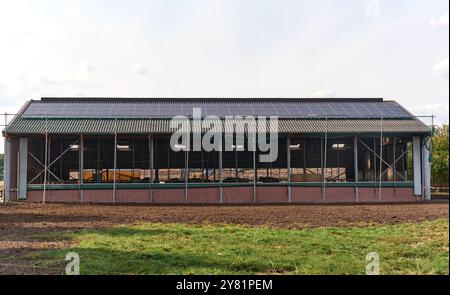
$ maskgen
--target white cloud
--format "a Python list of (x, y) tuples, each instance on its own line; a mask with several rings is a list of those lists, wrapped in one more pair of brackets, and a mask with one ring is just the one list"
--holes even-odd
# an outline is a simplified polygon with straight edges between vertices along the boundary
[(439, 62), (432, 66), (431, 70), (432, 74), (439, 78), (448, 79), (449, 77), (449, 58), (446, 58), (439, 61)]
[(93, 69), (92, 65), (86, 62), (82, 62), (79, 66), (74, 76), (70, 79), (68, 80), (73, 80), (82, 83), (91, 83), (93, 80)]
[(51, 87), (66, 86), (73, 88), (72, 92), (78, 92), (77, 88), (95, 88), (100, 86), (100, 83), (97, 82), (94, 76), (94, 70), (92, 65), (86, 62), (81, 62), (75, 72), (66, 76), (57, 77), (53, 76), (44, 76), (39, 79), (40, 84), (50, 85)]
[(432, 18), (430, 21), (430, 25), (431, 27), (436, 29), (443, 28), (448, 28), (449, 26), (449, 14), (448, 12), (436, 18)]
[(133, 65), (130, 69), (130, 72), (134, 74), (143, 75), (145, 75), (149, 73), (149, 71), (142, 62), (137, 62), (137, 63)]
[(310, 97), (315, 98), (334, 98), (336, 96), (336, 92), (334, 90), (330, 89), (326, 90), (320, 90), (313, 92), (310, 96)]
[[(94, 75), (94, 71), (92, 65), (86, 62), (82, 62), (71, 74), (52, 74), (50, 75), (30, 74), (13, 77), (9, 77), (7, 81), (2, 82), (0, 86), (0, 100), (2, 107), (11, 103), (17, 103), (17, 99), (25, 100), (32, 98), (36, 99), (45, 96), (83, 96), (83, 93), (90, 95), (91, 91), (101, 86), (100, 84)], [(9, 85), (7, 87), (1, 85)]]

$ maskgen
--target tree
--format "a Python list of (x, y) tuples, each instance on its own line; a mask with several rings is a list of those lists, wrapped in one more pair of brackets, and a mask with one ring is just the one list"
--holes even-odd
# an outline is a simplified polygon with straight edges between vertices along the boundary
[(449, 127), (448, 123), (434, 129), (433, 141), (432, 168), (432, 185), (444, 185), (448, 186), (449, 182)]

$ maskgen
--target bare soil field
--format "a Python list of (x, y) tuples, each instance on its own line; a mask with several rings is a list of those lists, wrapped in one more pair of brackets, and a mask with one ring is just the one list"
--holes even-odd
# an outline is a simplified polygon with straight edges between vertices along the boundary
[(17, 203), (0, 205), (0, 274), (39, 273), (52, 273), (48, 270), (40, 271), (30, 266), (30, 261), (24, 256), (31, 251), (55, 248), (66, 246), (67, 241), (40, 240), (35, 238), (36, 235), (69, 230), (105, 228), (121, 224), (129, 224), (147, 222), (153, 223), (218, 224), (224, 223), (251, 226), (265, 226), (277, 228), (298, 229), (309, 227), (340, 226), (365, 226), (373, 224), (394, 224), (448, 218), (449, 214), (449, 203), (409, 204), (357, 205), (298, 205), (230, 206), (156, 206), (134, 205), (98, 205), (76, 204), (47, 204)]

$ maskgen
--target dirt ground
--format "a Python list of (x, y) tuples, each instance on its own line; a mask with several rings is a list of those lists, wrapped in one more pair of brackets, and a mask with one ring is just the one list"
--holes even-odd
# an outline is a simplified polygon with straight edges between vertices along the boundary
[(120, 224), (146, 222), (199, 224), (204, 223), (227, 223), (254, 226), (263, 225), (273, 227), (295, 229), (310, 227), (333, 226), (364, 226), (370, 224), (391, 224), (429, 220), (440, 218), (449, 218), (449, 205), (446, 201), (442, 203), (373, 205), (285, 205), (245, 206), (157, 206), (123, 205), (41, 204), (20, 203), (0, 205), (0, 274), (14, 274), (53, 273), (52, 269), (40, 269), (33, 267), (25, 255), (31, 251), (68, 246), (68, 241), (37, 240), (32, 236), (59, 231), (89, 228), (104, 228)]

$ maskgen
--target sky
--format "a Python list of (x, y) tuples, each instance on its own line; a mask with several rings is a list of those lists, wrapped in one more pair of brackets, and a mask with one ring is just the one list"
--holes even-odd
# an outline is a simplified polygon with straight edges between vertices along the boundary
[(0, 113), (16, 113), (25, 101), (45, 96), (184, 97), (380, 97), (397, 101), (416, 115), (436, 115), (437, 123), (449, 122), (449, 4), (447, 0), (297, 0), (293, 1), (249, 0), (160, 0), (63, 0), (0, 0)]

